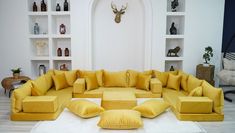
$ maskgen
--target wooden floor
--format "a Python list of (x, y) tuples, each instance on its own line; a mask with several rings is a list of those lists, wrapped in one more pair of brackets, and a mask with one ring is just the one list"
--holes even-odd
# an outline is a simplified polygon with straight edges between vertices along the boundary
[[(36, 121), (26, 122), (22, 121), (18, 122), (16, 121), (12, 121), (9, 119), (10, 109), (10, 99), (5, 95), (4, 94), (3, 89), (0, 88), (0, 133), (25, 133), (30, 132), (31, 128), (37, 123)], [(221, 122), (199, 122), (200, 125), (209, 133), (230, 133), (235, 132), (235, 101), (234, 103), (230, 103), (226, 101), (225, 102), (225, 106), (224, 110), (225, 114), (225, 120)], [(235, 95), (231, 95), (231, 97), (234, 97), (234, 102), (235, 100)]]

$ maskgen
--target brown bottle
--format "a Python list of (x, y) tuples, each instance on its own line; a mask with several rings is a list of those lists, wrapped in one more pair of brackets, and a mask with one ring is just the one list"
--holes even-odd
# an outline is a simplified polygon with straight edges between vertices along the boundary
[(47, 11), (47, 6), (45, 2), (43, 1), (45, 0), (42, 0), (41, 3), (41, 11)]
[(65, 48), (64, 53), (65, 56), (69, 56), (69, 49), (67, 48)]
[(57, 50), (57, 56), (62, 56), (62, 50), (63, 49), (59, 48)]
[(35, 1), (33, 4), (33, 12), (37, 12), (37, 6)]

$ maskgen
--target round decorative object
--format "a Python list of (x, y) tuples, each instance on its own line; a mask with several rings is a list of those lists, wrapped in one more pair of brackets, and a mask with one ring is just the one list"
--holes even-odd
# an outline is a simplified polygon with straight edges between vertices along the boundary
[(66, 26), (63, 24), (61, 24), (60, 27), (59, 32), (60, 30), (60, 34), (65, 34), (66, 32)]

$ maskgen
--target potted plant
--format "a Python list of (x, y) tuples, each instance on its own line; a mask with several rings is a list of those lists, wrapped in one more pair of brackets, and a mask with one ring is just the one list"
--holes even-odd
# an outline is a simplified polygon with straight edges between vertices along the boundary
[(21, 68), (17, 68), (15, 69), (11, 69), (11, 70), (13, 74), (14, 79), (15, 78), (19, 78), (21, 70)]
[(205, 53), (203, 54), (203, 58), (205, 61), (203, 65), (204, 66), (209, 66), (210, 65), (209, 62), (211, 58), (212, 56), (213, 58), (213, 51), (212, 47), (209, 46), (205, 48)]

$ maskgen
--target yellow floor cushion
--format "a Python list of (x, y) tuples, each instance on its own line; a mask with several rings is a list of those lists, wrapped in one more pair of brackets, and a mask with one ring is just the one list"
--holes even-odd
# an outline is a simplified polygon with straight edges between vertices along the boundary
[(107, 90), (103, 92), (103, 95), (101, 103), (102, 107), (104, 107), (106, 109), (131, 109), (137, 105), (137, 101), (135, 95), (132, 91), (109, 91)]
[(178, 96), (186, 96), (189, 95), (184, 92), (185, 91), (180, 90), (182, 91), (176, 91), (172, 89), (167, 88), (163, 88), (163, 99), (167, 102), (174, 107), (176, 107), (176, 103)]
[(143, 126), (143, 122), (142, 122), (140, 113), (138, 111), (130, 110), (110, 110), (103, 112), (101, 115), (100, 120), (97, 125), (102, 128), (109, 129), (135, 129)]
[(55, 96), (28, 96), (24, 98), (23, 103), (23, 112), (28, 113), (48, 113), (52, 112), (50, 113), (56, 112), (58, 108), (58, 104), (57, 97)]
[(207, 97), (193, 97), (187, 96), (189, 97), (178, 97), (178, 98), (176, 106), (178, 112), (183, 113), (188, 113), (193, 114), (191, 113), (198, 114), (203, 114), (212, 113), (212, 109), (213, 101)]

